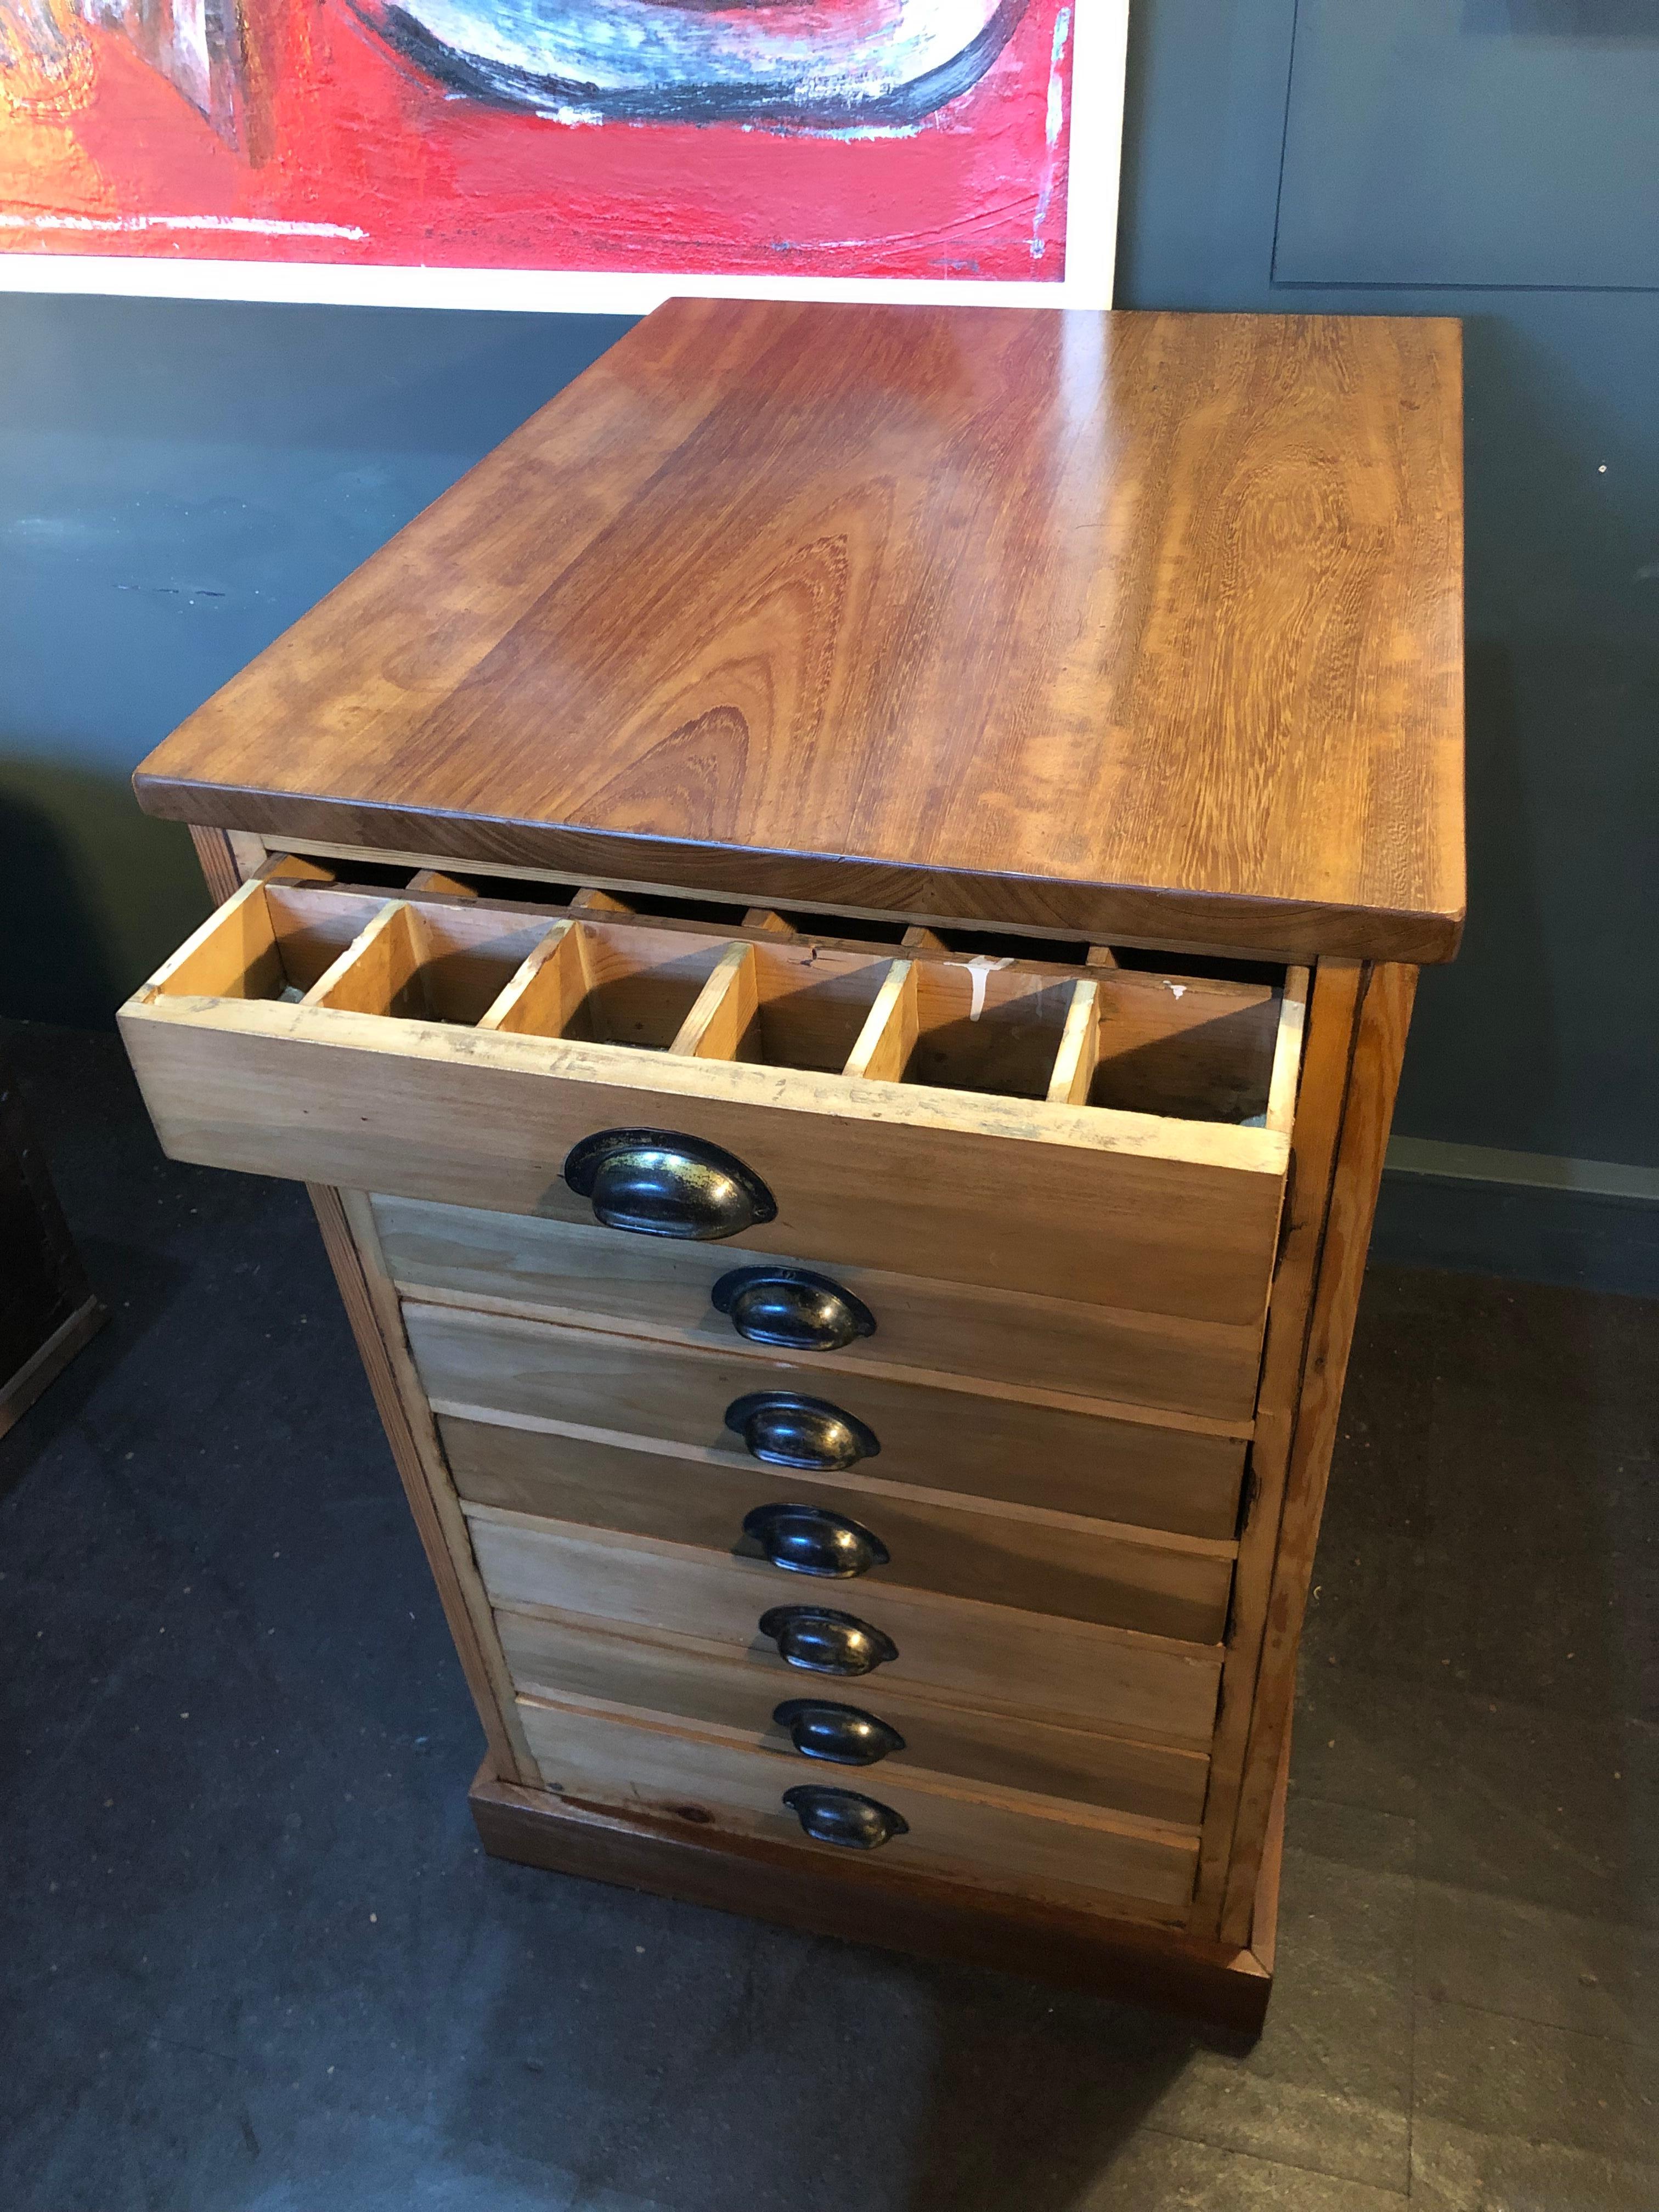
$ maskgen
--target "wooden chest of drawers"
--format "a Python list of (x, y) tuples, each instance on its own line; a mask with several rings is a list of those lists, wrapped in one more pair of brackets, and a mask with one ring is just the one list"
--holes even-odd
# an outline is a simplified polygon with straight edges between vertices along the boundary
[(123, 1012), (123, 1030), (163, 1143), (176, 1156), (308, 1182), (489, 1739), (472, 1802), (492, 1851), (884, 1942), (1105, 1982), (1249, 2022), (1266, 2002), (1295, 1650), (1416, 964), (1451, 954), (1461, 915), (1456, 332), (1442, 324), (678, 304), (649, 319), (174, 735), (139, 775), (144, 804), (191, 822), (221, 909)]

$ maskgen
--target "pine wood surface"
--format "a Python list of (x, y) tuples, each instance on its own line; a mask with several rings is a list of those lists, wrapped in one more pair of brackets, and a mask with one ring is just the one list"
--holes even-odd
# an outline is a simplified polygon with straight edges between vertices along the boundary
[(1450, 957), (1462, 915), (1460, 350), (1450, 321), (675, 301), (657, 311), (197, 713), (139, 770), (143, 804), (194, 823), (738, 890), (781, 906), (794, 898), (1273, 949), (1423, 962)]
[(1272, 1836), (1277, 1783), (1294, 1703), (1296, 1664), (1352, 1335), (1417, 980), (1414, 968), (1377, 964), (1367, 970), (1355, 1035), (1353, 1058), (1288, 1463), (1238, 1812), (1233, 1832), (1221, 1932), (1223, 1941), (1248, 1935), (1258, 1892), (1260, 1869)]
[(1322, 962), (1310, 1011), (1309, 1037), (1296, 1113), (1285, 1229), (1270, 1304), (1251, 1462), (1249, 1506), (1242, 1536), (1200, 1856), (1194, 1923), (1214, 1934), (1229, 1875), (1233, 1832), (1249, 1741), (1257, 1672), (1265, 1635), (1293, 1431), (1338, 1157), (1338, 1145), (1352, 1074), (1356, 1029), (1367, 972), (1358, 963)]
[[(841, 1266), (832, 1279), (863, 1301), (876, 1318), (876, 1333), (830, 1353), (791, 1355), (818, 1371), (823, 1395), (836, 1393), (827, 1376), (856, 1376), (862, 1368), (920, 1369), (978, 1382), (1054, 1391), (1200, 1416), (1248, 1431), (1257, 1380), (1261, 1331), (1244, 1324), (1211, 1323)], [(744, 1343), (710, 1298), (718, 1280), (752, 1260), (717, 1246), (623, 1235), (599, 1226), (377, 1195), (371, 1200), (387, 1265), (404, 1295), (545, 1320), (586, 1322), (664, 1340), (726, 1351)], [(799, 1255), (782, 1255), (779, 1265), (809, 1267)]]
[(544, 1700), (580, 1698), (596, 1705), (723, 1726), (780, 1748), (790, 1744), (788, 1732), (772, 1716), (784, 1700), (818, 1698), (872, 1713), (900, 1733), (903, 1743), (870, 1772), (919, 1769), (1050, 1797), (1072, 1798), (1196, 1830), (1202, 1813), (1208, 1762), (1201, 1753), (965, 1705), (896, 1685), (891, 1667), (870, 1680), (817, 1680), (789, 1666), (771, 1645), (760, 1642), (738, 1654), (702, 1638), (617, 1630), (586, 1618), (501, 1608), (495, 1620), (515, 1686), (522, 1694)]
[(738, 1731), (603, 1713), (584, 1705), (521, 1698), (518, 1713), (548, 1786), (577, 1800), (769, 1838), (818, 1860), (842, 1849), (807, 1837), (781, 1797), (799, 1784), (854, 1791), (888, 1808), (908, 1823), (908, 1830), (877, 1849), (945, 1877), (992, 1882), (1037, 1899), (1101, 1896), (1127, 1916), (1170, 1923), (1185, 1920), (1196, 1850), (1196, 1836), (1167, 1824), (920, 1772), (848, 1771), (805, 1759), (787, 1747), (757, 1745)]
[[(1207, 1753), (1211, 1739), (1221, 1655), (1216, 1649), (922, 1590), (814, 1583), (744, 1559), (485, 1506), (467, 1508), (473, 1551), (491, 1601), (499, 1607), (588, 1615), (621, 1628), (702, 1638), (738, 1655), (758, 1645), (760, 1617), (776, 1606), (830, 1605), (878, 1629), (897, 1645), (898, 1658), (854, 1680), (865, 1686), (890, 1680), (974, 1705)], [(831, 1677), (797, 1674), (808, 1688)]]
[(841, 1375), (745, 1346), (745, 1356), (653, 1344), (587, 1328), (569, 1328), (446, 1307), (406, 1304), (404, 1318), (428, 1395), (451, 1413), (464, 1407), (582, 1431), (615, 1433), (685, 1448), (714, 1465), (755, 1470), (741, 1435), (724, 1425), (726, 1407), (750, 1394), (784, 1390), (820, 1399), (866, 1423), (881, 1448), (848, 1473), (899, 1495), (912, 1486), (1227, 1544), (1233, 1538), (1244, 1451), (1241, 1439), (1143, 1421), (1111, 1420), (1102, 1409), (1063, 1410), (1016, 1396), (971, 1394), (915, 1381)]
[(325, 1247), (461, 1665), (484, 1730), (494, 1773), (534, 1778), (535, 1766), (524, 1740), (507, 1668), (455, 1496), (402, 1333), (395, 1294), (378, 1262), (371, 1217), (358, 1194), (315, 1186), (309, 1191)]
[(748, 1512), (783, 1502), (817, 1507), (872, 1531), (891, 1557), (858, 1577), (818, 1581), (777, 1569), (779, 1603), (789, 1603), (807, 1583), (842, 1591), (850, 1607), (875, 1605), (890, 1588), (923, 1589), (1079, 1620), (1105, 1623), (1200, 1644), (1221, 1640), (1234, 1566), (1231, 1543), (1184, 1547), (1062, 1514), (1043, 1516), (904, 1486), (764, 1466), (741, 1456), (677, 1456), (650, 1449), (646, 1440), (595, 1435), (550, 1434), (463, 1417), (437, 1401), (441, 1432), (459, 1493), (466, 1502), (693, 1547), (715, 1556), (763, 1561), (764, 1548), (742, 1530)]
[(559, 1172), (573, 1144), (599, 1129), (648, 1126), (714, 1143), (746, 1163), (776, 1195), (778, 1218), (728, 1241), (726, 1249), (791, 1254), (1259, 1328), (1279, 1210), (1287, 1140), (1271, 1132), (922, 1089), (548, 1039), (471, 1031), (273, 1001), (141, 994), (120, 1012), (122, 1034), (165, 1150), (197, 1163), (507, 1212), (592, 1219)]

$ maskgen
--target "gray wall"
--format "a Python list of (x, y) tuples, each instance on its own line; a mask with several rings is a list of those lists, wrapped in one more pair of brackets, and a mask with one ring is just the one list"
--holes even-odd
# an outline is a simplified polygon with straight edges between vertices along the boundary
[(1118, 297), (1123, 306), (1452, 314), (1466, 319), (1470, 918), (1459, 962), (1425, 976), (1396, 1128), (1413, 1137), (1659, 1166), (1659, 975), (1656, 853), (1659, 764), (1659, 9), (1645, 0), (1134, 0)]
[[(1468, 318), (1472, 919), (1460, 963), (1426, 978), (1399, 1128), (1420, 1138), (1659, 1165), (1652, 1105), (1659, 1019), (1654, 921), (1655, 708), (1659, 702), (1659, 295), (1648, 119), (1659, 109), (1659, 18), (1646, 0), (1134, 0), (1119, 297), (1125, 305), (1450, 313)], [(201, 909), (186, 838), (137, 815), (124, 787), (132, 765), (173, 724), (617, 336), (620, 322), (13, 297), (0, 300), (0, 1013), (99, 1023)]]
[(206, 909), (186, 831), (139, 815), (127, 784), (133, 766), (171, 727), (623, 332), (626, 321), (0, 295), (0, 1014), (98, 1026)]

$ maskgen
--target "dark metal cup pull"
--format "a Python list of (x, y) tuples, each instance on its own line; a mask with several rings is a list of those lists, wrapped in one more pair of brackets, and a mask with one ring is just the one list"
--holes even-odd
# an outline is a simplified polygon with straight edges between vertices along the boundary
[(815, 1840), (845, 1847), (865, 1850), (880, 1848), (893, 1838), (908, 1832), (908, 1823), (895, 1810), (857, 1792), (803, 1784), (785, 1792), (781, 1802), (796, 1814), (805, 1832)]
[(890, 1554), (882, 1541), (861, 1524), (837, 1512), (811, 1504), (774, 1503), (753, 1509), (744, 1517), (743, 1534), (759, 1544), (771, 1565), (787, 1571), (829, 1578), (850, 1578), (890, 1563)]
[(758, 1267), (737, 1269), (718, 1279), (710, 1294), (714, 1310), (730, 1318), (737, 1333), (750, 1341), (793, 1351), (836, 1350), (876, 1332), (875, 1318), (860, 1299), (829, 1278), (803, 1269)]
[(903, 1737), (889, 1724), (861, 1709), (839, 1703), (813, 1699), (783, 1700), (774, 1711), (773, 1721), (788, 1730), (795, 1750), (805, 1756), (844, 1765), (866, 1766), (906, 1747)]
[(563, 1178), (575, 1194), (590, 1200), (595, 1218), (605, 1226), (641, 1234), (701, 1241), (720, 1240), (775, 1218), (777, 1207), (769, 1188), (737, 1158), (702, 1140), (670, 1132), (636, 1128), (605, 1130), (579, 1141), (564, 1160)]
[(899, 1658), (898, 1648), (885, 1633), (848, 1613), (817, 1606), (795, 1605), (771, 1607), (759, 1619), (759, 1632), (774, 1642), (781, 1656), (790, 1666), (806, 1671), (841, 1677), (857, 1677)]
[(724, 1417), (726, 1427), (742, 1436), (749, 1454), (766, 1463), (825, 1472), (848, 1468), (880, 1452), (879, 1442), (866, 1424), (832, 1403), (790, 1391), (749, 1393), (729, 1404)]

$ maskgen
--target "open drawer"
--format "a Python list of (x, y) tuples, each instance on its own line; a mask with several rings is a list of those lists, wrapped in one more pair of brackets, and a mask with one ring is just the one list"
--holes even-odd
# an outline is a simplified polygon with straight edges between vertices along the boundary
[(121, 1010), (121, 1028), (148, 1104), (168, 1153), (194, 1162), (523, 1214), (565, 1218), (1217, 1322), (1261, 1322), (1274, 1249), (1299, 1061), (1305, 970), (1262, 984), (1062, 965), (992, 954), (909, 956), (625, 920), (570, 919), (513, 907), (268, 881), (248, 884)]

